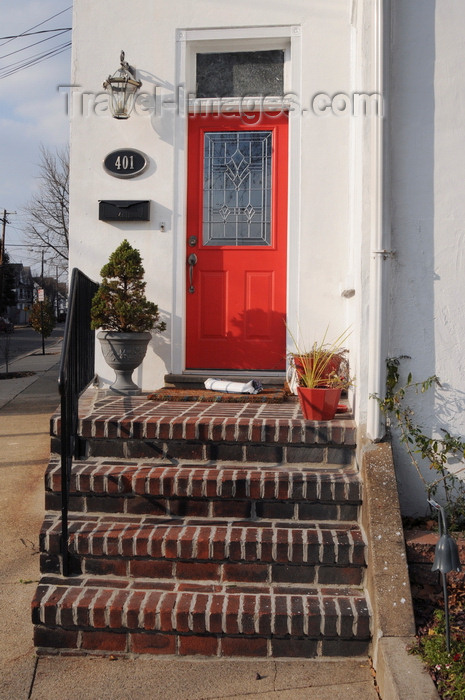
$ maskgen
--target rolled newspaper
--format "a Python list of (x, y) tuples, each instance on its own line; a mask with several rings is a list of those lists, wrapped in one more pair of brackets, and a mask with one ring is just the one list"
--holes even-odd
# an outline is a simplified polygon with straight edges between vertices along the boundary
[(256, 394), (262, 391), (262, 385), (257, 380), (252, 380), (247, 383), (235, 382), (214, 379), (209, 377), (204, 383), (206, 390), (219, 391), (230, 393), (235, 393)]

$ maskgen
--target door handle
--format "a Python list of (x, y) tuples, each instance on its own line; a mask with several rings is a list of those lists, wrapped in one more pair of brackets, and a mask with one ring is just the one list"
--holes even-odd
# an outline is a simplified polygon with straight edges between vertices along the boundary
[(197, 263), (198, 259), (196, 254), (195, 253), (191, 253), (188, 258), (187, 260), (189, 267), (189, 279), (190, 285), (188, 290), (191, 294), (195, 292), (195, 288), (193, 284), (193, 279), (194, 267)]

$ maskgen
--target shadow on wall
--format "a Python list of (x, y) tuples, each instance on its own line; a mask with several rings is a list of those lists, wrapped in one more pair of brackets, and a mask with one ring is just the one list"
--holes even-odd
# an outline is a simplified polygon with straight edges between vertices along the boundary
[[(408, 355), (412, 358), (406, 371), (411, 371), (415, 379), (421, 380), (435, 373), (436, 357), (434, 318), (434, 135), (435, 102), (434, 91), (436, 1), (426, 0), (420, 3), (393, 3), (392, 13), (390, 124), (390, 143), (392, 248), (397, 252), (392, 267), (391, 283), (390, 354), (395, 355)], [(402, 513), (409, 514), (425, 513), (426, 499), (422, 485), (413, 473), (405, 449), (394, 440), (394, 452)], [(431, 412), (428, 417), (419, 415), (419, 422), (427, 425), (432, 419)], [(422, 395), (418, 401), (418, 409), (426, 405)], [(416, 405), (416, 397), (412, 396), (412, 406)]]
[[(160, 320), (166, 322), (166, 329), (162, 332), (153, 332), (152, 337), (148, 344), (146, 358), (149, 358), (153, 354), (159, 358), (164, 368), (163, 373), (164, 375), (171, 363), (171, 341), (172, 337), (171, 320), (171, 315), (160, 308)], [(134, 370), (133, 377), (133, 381), (141, 387), (143, 383), (143, 362), (139, 367)]]

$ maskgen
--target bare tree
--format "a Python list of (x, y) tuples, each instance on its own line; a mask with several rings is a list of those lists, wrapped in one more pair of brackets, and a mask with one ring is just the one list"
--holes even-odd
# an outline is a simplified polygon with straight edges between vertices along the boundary
[(54, 153), (42, 145), (41, 154), (39, 180), (40, 184), (39, 188), (25, 208), (26, 216), (25, 236), (28, 243), (47, 252), (47, 261), (63, 267), (67, 267), (69, 242), (69, 148), (56, 149)]

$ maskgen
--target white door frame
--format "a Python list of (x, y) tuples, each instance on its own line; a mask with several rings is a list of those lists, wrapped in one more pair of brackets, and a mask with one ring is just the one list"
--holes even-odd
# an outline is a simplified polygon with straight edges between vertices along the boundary
[[(242, 50), (285, 49), (284, 100), (279, 100), (279, 107), (289, 108), (289, 149), (287, 301), (287, 319), (290, 326), (295, 327), (299, 314), (299, 301), (298, 297), (300, 232), (301, 226), (300, 194), (301, 180), (301, 109), (299, 105), (301, 98), (301, 26), (275, 26), (178, 30), (176, 34), (176, 82), (178, 94), (184, 95), (176, 114), (174, 139), (175, 149), (174, 178), (173, 226), (174, 295), (173, 304), (171, 372), (180, 374), (185, 368), (185, 319), (186, 237), (187, 163), (187, 119), (190, 109), (201, 108), (201, 101), (192, 99), (195, 94), (195, 57), (197, 53)], [(226, 99), (229, 108), (237, 107), (237, 101)], [(267, 103), (267, 109), (271, 109), (273, 103)]]

